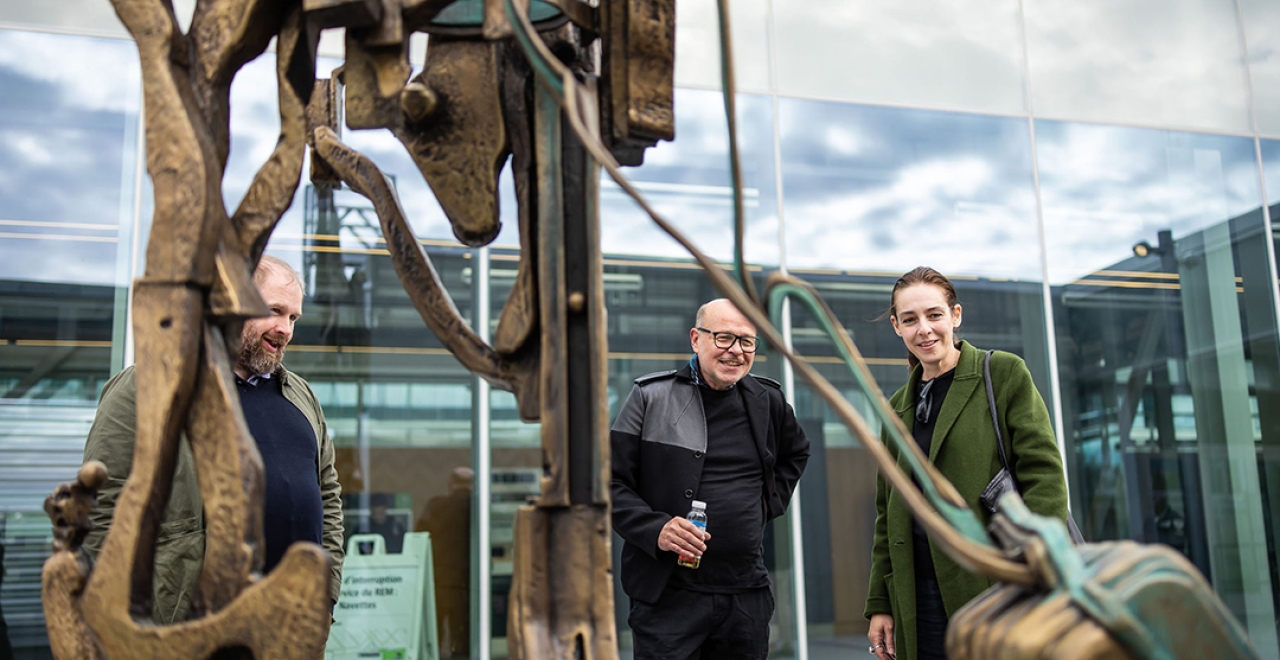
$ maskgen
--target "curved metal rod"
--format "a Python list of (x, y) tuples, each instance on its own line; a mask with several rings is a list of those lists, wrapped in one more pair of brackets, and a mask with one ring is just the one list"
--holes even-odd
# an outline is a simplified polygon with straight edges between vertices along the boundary
[[(742, 288), (710, 258), (652, 208), (622, 172), (611, 153), (588, 128), (582, 114), (582, 91), (569, 69), (559, 62), (537, 36), (528, 16), (515, 8), (511, 0), (504, 0), (509, 19), (520, 28), (515, 31), (517, 41), (532, 64), (540, 82), (561, 97), (571, 127), (588, 150), (625, 192), (634, 199), (656, 224), (686, 249), (702, 267), (717, 289), (736, 305), (757, 327), (758, 331), (793, 364), (795, 368), (871, 451), (883, 473), (905, 498), (913, 514), (959, 564), (969, 570), (1000, 581), (1032, 585), (1036, 579), (1026, 565), (1009, 559), (985, 538), (973, 538), (950, 527), (897, 465), (863, 418), (813, 366), (800, 358), (786, 345), (781, 334)], [(916, 473), (921, 480), (946, 481), (935, 472)], [(895, 432), (889, 436), (902, 447), (908, 444)], [(883, 394), (877, 390), (875, 395), (883, 399)]]
[[(291, 204), (300, 181), (306, 146), (307, 121), (305, 105), (288, 80), (289, 58), (281, 55), (277, 62), (278, 105), (281, 125), (277, 145), (270, 157), (257, 171), (244, 197), (231, 217), (231, 223), (235, 230), (241, 254), (247, 255), (251, 265), (257, 263), (276, 224)], [(286, 19), (278, 38), (278, 53), (291, 53), (295, 48), (298, 41), (305, 38), (303, 10), (299, 7), (294, 9)]]
[(727, 120), (729, 148), (731, 182), (733, 198), (735, 243), (734, 256), (734, 267), (743, 288), (752, 301), (759, 305), (760, 301), (754, 283), (747, 270), (744, 251), (745, 247), (745, 215), (742, 189), (743, 185), (740, 157), (737, 139), (736, 98), (736, 88), (733, 58), (732, 38), (727, 0), (718, 0), (721, 53), (721, 67), (724, 107)]
[(408, 223), (395, 193), (386, 177), (371, 160), (340, 141), (335, 132), (323, 125), (314, 129), (315, 147), (318, 153), (353, 190), (369, 199), (375, 207), (394, 266), (414, 305), (427, 325), (464, 366), (502, 388), (518, 392), (530, 382), (529, 373), (504, 358), (474, 332), (462, 317)]
[[(852, 339), (826, 303), (808, 282), (787, 274), (775, 273), (770, 276), (766, 289), (771, 319), (779, 318), (783, 301), (789, 297), (797, 298), (806, 304), (817, 318), (861, 388), (867, 392), (881, 392)], [(940, 512), (949, 523), (962, 531), (965, 536), (977, 540), (985, 540), (988, 536), (959, 493), (927, 459), (914, 442), (907, 442), (901, 460), (905, 460), (913, 473), (926, 472), (930, 478), (921, 481), (919, 485), (929, 503)], [(871, 397), (882, 424), (894, 427), (905, 439), (910, 433), (884, 397)]]

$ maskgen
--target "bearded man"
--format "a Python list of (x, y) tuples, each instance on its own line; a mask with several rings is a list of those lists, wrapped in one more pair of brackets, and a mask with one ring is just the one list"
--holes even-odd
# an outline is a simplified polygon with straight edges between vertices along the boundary
[[(245, 321), (234, 373), (244, 418), (262, 457), (265, 479), (263, 572), (269, 572), (282, 558), (288, 546), (298, 540), (321, 544), (335, 560), (330, 587), (331, 607), (340, 594), (343, 553), (343, 520), (334, 449), (321, 408), (308, 383), (283, 367), (282, 360), (301, 312), (304, 293), (300, 277), (285, 261), (271, 256), (262, 256), (253, 278), (271, 316)], [(190, 446), (185, 436), (181, 437), (172, 493), (159, 530), (156, 547), (152, 613), (155, 623), (168, 624), (187, 620), (205, 549), (205, 519)], [(136, 371), (131, 365), (106, 383), (85, 447), (84, 460), (100, 460), (107, 466), (108, 478), (92, 514), (95, 527), (83, 544), (95, 558), (108, 532), (116, 501), (131, 470), (136, 432)]]

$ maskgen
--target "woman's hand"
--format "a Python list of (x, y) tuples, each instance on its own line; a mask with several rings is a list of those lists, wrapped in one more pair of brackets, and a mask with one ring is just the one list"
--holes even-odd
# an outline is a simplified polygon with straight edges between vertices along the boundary
[(868, 638), (871, 644), (871, 648), (879, 660), (896, 660), (896, 652), (894, 638), (894, 624), (893, 617), (888, 614), (876, 614), (871, 617)]

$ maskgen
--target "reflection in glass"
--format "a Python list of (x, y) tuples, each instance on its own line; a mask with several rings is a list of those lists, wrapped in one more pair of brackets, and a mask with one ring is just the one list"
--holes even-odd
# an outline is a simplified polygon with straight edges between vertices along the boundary
[(1159, 230), (1168, 228), (1179, 237), (1195, 230), (1258, 209), (1260, 198), (1253, 143), (1250, 139), (1155, 130), (1042, 121), (1037, 123), (1037, 147), (1040, 160), (1040, 175), (1050, 280), (1059, 283), (1076, 279), (1127, 257), (1133, 245), (1143, 240), (1154, 241)]
[(1266, 448), (1280, 441), (1280, 419), (1274, 405), (1280, 365), (1275, 318), (1275, 274), (1271, 269), (1252, 139), (1046, 122), (1040, 125), (1040, 167), (1055, 320), (1067, 458), (1076, 518), (1089, 540), (1124, 538), (1169, 544), (1195, 563), (1242, 622), (1263, 657), (1277, 656), (1275, 550), (1277, 529), (1275, 515), (1268, 509), (1280, 486), (1280, 460)]
[(780, 94), (894, 105), (919, 105), (936, 108), (1001, 113), (1025, 113), (1022, 50), (1018, 2), (1011, 0), (916, 0), (868, 3), (839, 0), (774, 0), (777, 40), (778, 90)]
[[(871, 540), (874, 534), (877, 467), (866, 449), (808, 386), (797, 378), (794, 407), (811, 443), (811, 457), (801, 487), (808, 643), (811, 658), (843, 657), (867, 649), (867, 621), (863, 615), (871, 566)], [(965, 312), (959, 335), (980, 347), (1004, 350), (1023, 356), (1044, 399), (1050, 395), (1042, 286), (1037, 282), (1016, 282), (956, 276), (957, 297)], [(883, 315), (889, 307), (892, 287), (900, 273), (883, 274), (798, 270), (794, 273), (813, 284), (856, 341), (880, 388), (887, 394), (901, 387), (909, 377), (905, 347)], [(877, 429), (878, 419), (873, 401), (855, 383), (817, 321), (807, 310), (793, 305), (793, 343)]]
[(1240, 0), (1240, 8), (1249, 61), (1248, 65), (1258, 132), (1265, 135), (1280, 136), (1280, 53), (1275, 46), (1280, 37), (1280, 5), (1266, 0)]
[(1027, 120), (785, 99), (780, 104), (782, 164), (785, 195), (787, 264), (791, 268), (829, 268), (869, 270), (898, 275), (917, 265), (929, 265), (950, 276), (981, 276), (1040, 280), (1041, 268)]
[(112, 372), (122, 366), (113, 351), (124, 325), (133, 216), (137, 132), (140, 98), (137, 56), (130, 42), (0, 30), (0, 171), (0, 448), (0, 470), (6, 475), (0, 505), (0, 657), (47, 655), (48, 644), (40, 601), (40, 570), (53, 536), (43, 510), (43, 498), (77, 470), (99, 390)]
[[(117, 281), (117, 241), (131, 237), (133, 180), (136, 146), (137, 115), (140, 99), (137, 58), (131, 43), (112, 40), (0, 31), (0, 89), (6, 90), (0, 99), (0, 162), (4, 162), (4, 176), (0, 181), (0, 232), (6, 246), (0, 265), (0, 279), (86, 284), (109, 284)], [(127, 285), (127, 274), (118, 284)]]
[(1122, 3), (1094, 0), (1065, 3), (1048, 0), (1029, 0), (1024, 6), (1032, 109), (1036, 115), (1067, 119), (1246, 132), (1251, 130), (1246, 74), (1234, 2), (1227, 0), (1140, 0)]
[[(686, 363), (691, 356), (690, 335), (698, 308), (704, 303), (720, 296), (703, 273), (688, 260), (646, 259), (606, 253), (604, 261), (604, 282), (606, 302), (609, 312), (609, 366), (608, 385), (609, 417), (610, 423), (631, 390), (634, 379), (646, 374), (674, 369)], [(775, 598), (775, 612), (771, 627), (771, 657), (794, 657), (796, 646), (793, 565), (790, 549), (790, 527), (786, 518), (780, 518), (767, 525), (764, 534), (764, 562), (769, 573)], [(620, 559), (624, 542), (615, 534), (613, 538), (615, 615), (622, 658), (631, 658), (632, 641), (628, 623), (629, 601), (621, 586)], [(779, 362), (764, 346), (760, 346), (751, 373), (777, 378), (781, 377)], [(763, 287), (763, 278), (757, 276), (755, 286)]]
[[(712, 258), (731, 263), (733, 256), (733, 200), (729, 173), (727, 125), (721, 93), (682, 89), (675, 91), (676, 141), (660, 143), (646, 152), (644, 165), (623, 170), (654, 208)], [(739, 137), (747, 227), (746, 258), (751, 263), (778, 263), (778, 225), (775, 186), (771, 104), (767, 98), (740, 93), (737, 104)], [(600, 216), (602, 249), (606, 254), (654, 256), (687, 259), (689, 254), (657, 227), (649, 217), (605, 174), (601, 182)]]
[[(1263, 140), (1259, 141), (1260, 151), (1263, 164), (1264, 182), (1268, 205), (1272, 205), (1280, 202), (1280, 140)], [(1271, 215), (1274, 227), (1277, 218), (1274, 211)]]
[[(718, 90), (723, 87), (720, 61), (721, 45), (717, 4), (716, 0), (680, 0), (676, 14), (675, 37), (676, 41), (675, 84), (680, 86)], [(769, 74), (768, 26), (766, 16), (768, 0), (738, 0), (729, 3), (735, 65), (735, 81), (738, 91), (767, 93), (770, 89)]]
[[(409, 541), (411, 533), (430, 533), (436, 618), (430, 622), (444, 658), (470, 657), (470, 567), (475, 555), (471, 542), (472, 459), (471, 430), (471, 376), (424, 325), (391, 263), (377, 218), (367, 200), (350, 192), (304, 184), (299, 190), (297, 231), (275, 233), (267, 251), (301, 267), (306, 299), (289, 354), (289, 367), (309, 380), (323, 406), (336, 448), (336, 466), (342, 486), (347, 535), (376, 534), (383, 537), (388, 553), (419, 547)], [(424, 241), (437, 271), (463, 316), (470, 314), (470, 251), (448, 242)], [(351, 547), (358, 553), (375, 548), (356, 540)], [(272, 127), (260, 127), (257, 133), (268, 134)]]
[(109, 3), (96, 0), (61, 0), (57, 3), (31, 2), (12, 2), (0, 3), (0, 23), (17, 26), (62, 30), (124, 39), (129, 34)]

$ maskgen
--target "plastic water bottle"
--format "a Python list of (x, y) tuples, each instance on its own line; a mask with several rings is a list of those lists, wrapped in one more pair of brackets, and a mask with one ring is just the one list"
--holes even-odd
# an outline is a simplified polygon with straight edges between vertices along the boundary
[[(701, 532), (706, 530), (708, 518), (706, 512), (706, 504), (701, 501), (693, 500), (691, 511), (687, 514), (686, 519), (693, 523)], [(681, 554), (678, 558), (678, 565), (686, 568), (697, 569), (700, 564), (700, 556), (689, 557)]]

